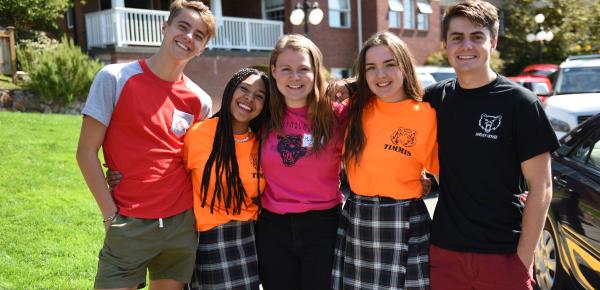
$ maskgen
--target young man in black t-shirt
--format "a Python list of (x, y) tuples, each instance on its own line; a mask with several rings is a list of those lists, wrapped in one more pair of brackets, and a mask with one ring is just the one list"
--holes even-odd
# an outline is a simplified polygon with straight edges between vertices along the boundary
[[(496, 8), (485, 1), (472, 0), (462, 2), (448, 8), (443, 21), (444, 43), (449, 62), (457, 72), (457, 80), (449, 80), (427, 88), (425, 98), (437, 110), (440, 165), (440, 195), (432, 224), (430, 257), (431, 273), (431, 286), (432, 290), (449, 289), (532, 289), (532, 269), (535, 246), (543, 227), (551, 196), (550, 152), (558, 148), (558, 142), (539, 102), (532, 93), (494, 72), (490, 66), (490, 55), (497, 45), (498, 19)], [(519, 200), (526, 186), (529, 194), (525, 204)]]

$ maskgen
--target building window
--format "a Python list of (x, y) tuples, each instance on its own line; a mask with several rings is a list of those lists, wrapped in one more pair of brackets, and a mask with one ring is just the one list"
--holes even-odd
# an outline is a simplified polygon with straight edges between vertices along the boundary
[(402, 23), (401, 12), (403, 12), (403, 6), (401, 2), (401, 0), (388, 0), (389, 10), (388, 16), (389, 22), (389, 27), (392, 28), (400, 28), (402, 27)]
[(263, 18), (270, 20), (283, 21), (285, 21), (285, 13), (284, 0), (264, 0), (264, 14)]
[(67, 28), (70, 29), (74, 27), (74, 8), (69, 8), (65, 10), (65, 17)]
[(427, 0), (418, 0), (417, 5), (417, 29), (420, 30), (428, 30), (429, 28), (429, 15), (433, 12), (431, 7)]
[(403, 20), (404, 22), (404, 29), (414, 29), (415, 27), (415, 10), (414, 1), (416, 0), (403, 0), (404, 14)]
[(350, 5), (349, 0), (328, 0), (329, 8), (329, 23), (330, 27), (350, 28)]
[(124, 0), (124, 6), (128, 8), (148, 9), (153, 9), (152, 1), (148, 0)]
[(350, 77), (350, 69), (346, 68), (331, 68), (331, 74), (333, 78), (337, 80), (346, 78)]
[(111, 9), (111, 0), (99, 0), (99, 8), (100, 10), (104, 10)]

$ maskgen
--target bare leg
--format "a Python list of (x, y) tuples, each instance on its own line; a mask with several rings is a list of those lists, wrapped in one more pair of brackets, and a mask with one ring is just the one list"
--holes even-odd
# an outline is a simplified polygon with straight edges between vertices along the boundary
[(152, 290), (180, 290), (183, 288), (184, 284), (178, 281), (171, 279), (162, 279), (160, 280), (151, 280), (149, 289)]

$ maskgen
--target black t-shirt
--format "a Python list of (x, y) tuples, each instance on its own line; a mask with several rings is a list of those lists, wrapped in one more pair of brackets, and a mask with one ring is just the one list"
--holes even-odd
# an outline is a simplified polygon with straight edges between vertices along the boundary
[(499, 75), (496, 80), (482, 87), (474, 89), (462, 89), (456, 80), (448, 80), (426, 88), (425, 98), (437, 111), (438, 136), (440, 168), (440, 193), (432, 224), (431, 243), (439, 247), (456, 251), (486, 253), (515, 253), (520, 234), (523, 205), (519, 198), (521, 193), (526, 189), (520, 165), (524, 161), (545, 152), (551, 152), (560, 146), (538, 99), (531, 92)]

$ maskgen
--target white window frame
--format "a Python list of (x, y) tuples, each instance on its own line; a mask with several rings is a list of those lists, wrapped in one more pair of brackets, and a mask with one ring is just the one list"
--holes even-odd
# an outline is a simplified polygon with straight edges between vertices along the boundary
[[(329, 26), (335, 28), (351, 28), (351, 7), (350, 0), (332, 0), (328, 0), (328, 10)], [(343, 1), (346, 3), (346, 8), (341, 8), (345, 5), (339, 5)], [(336, 5), (332, 3), (338, 4)]]
[(433, 11), (430, 4), (428, 0), (417, 0), (417, 13), (418, 11), (417, 18), (417, 29), (425, 31), (429, 30), (429, 21), (430, 17), (429, 16)]
[[(261, 2), (262, 14), (262, 18), (265, 19), (279, 21), (285, 22), (285, 1), (283, 0), (262, 0)], [(281, 12), (281, 18), (269, 18), (269, 14), (273, 15), (274, 12)], [(270, 7), (267, 7), (267, 2), (276, 2), (275, 5), (271, 5)], [(281, 3), (278, 5), (277, 1)]]
[(74, 13), (73, 9), (75, 8), (68, 8), (66, 9), (65, 10), (65, 17), (66, 25), (68, 29), (72, 29), (74, 26), (74, 21), (75, 21), (74, 17)]
[(388, 16), (388, 26), (391, 28), (402, 28), (402, 17), (403, 19), (402, 13), (404, 10), (404, 8), (402, 4), (402, 0), (388, 0), (389, 9)]
[(403, 28), (406, 29), (416, 29), (416, 17), (415, 0), (403, 0), (403, 5), (404, 9), (403, 16)]

